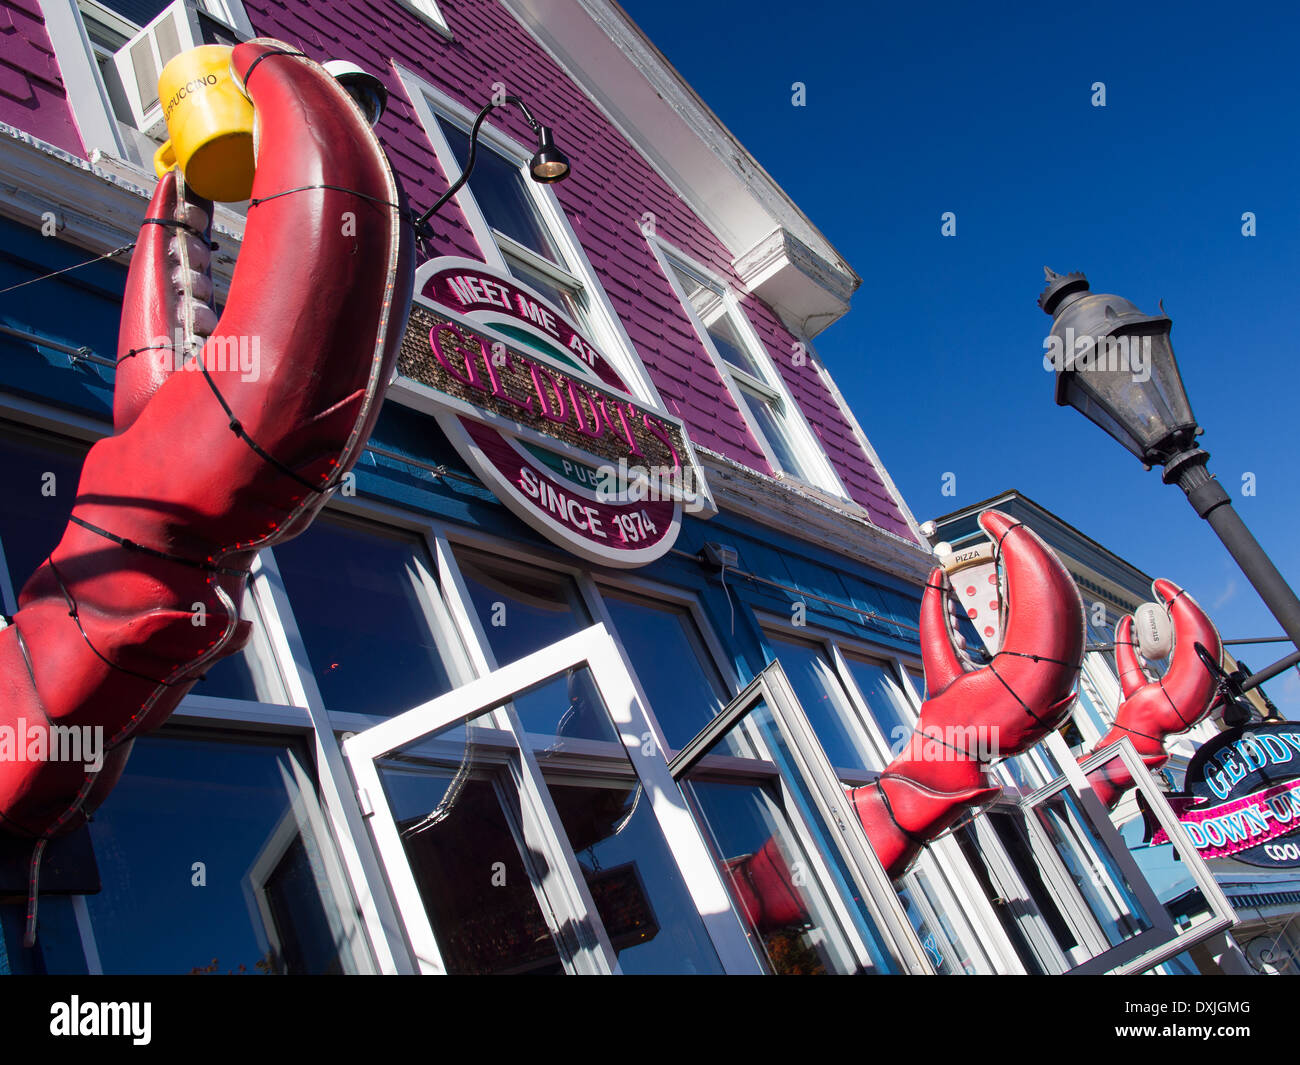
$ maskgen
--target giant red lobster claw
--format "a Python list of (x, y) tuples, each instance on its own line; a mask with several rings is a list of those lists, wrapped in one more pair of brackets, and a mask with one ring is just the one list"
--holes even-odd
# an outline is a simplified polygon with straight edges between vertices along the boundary
[(237, 610), (257, 549), (302, 533), (358, 458), (378, 415), (395, 360), (411, 291), (412, 246), (397, 184), (378, 140), (358, 107), (322, 68), (279, 42), (256, 39), (233, 48), (231, 67), (254, 104), (259, 149), (246, 231), (226, 307), (218, 322), (208, 304), (211, 204), (187, 194), (178, 170), (161, 179), (141, 228), (125, 291), (114, 405), (114, 434), (96, 443), (86, 457), (70, 522), (60, 542), (23, 589), (14, 623), (0, 634), (0, 725), (53, 732), (50, 726), (103, 729), (103, 768), (66, 761), (13, 759), (0, 763), (0, 827), (36, 840), (34, 868), (46, 839), (77, 827), (102, 800), (122, 771), (133, 737), (160, 724), (212, 662), (238, 651), (249, 636)]
[[(1113, 726), (1097, 745), (1094, 753), (1128, 736), (1149, 769), (1157, 769), (1169, 760), (1165, 748), (1166, 737), (1189, 730), (1208, 715), (1216, 692), (1216, 679), (1196, 655), (1195, 644), (1203, 645), (1217, 664), (1222, 662), (1222, 642), (1215, 626), (1191, 596), (1171, 581), (1157, 578), (1151, 585), (1156, 596), (1166, 605), (1173, 622), (1175, 641), (1168, 668), (1162, 678), (1149, 682), (1135, 645), (1132, 616), (1124, 616), (1117, 625), (1115, 653), (1123, 699), (1117, 710)], [(1088, 775), (1093, 790), (1108, 807), (1114, 807), (1124, 792), (1135, 784), (1123, 763), (1112, 760)]]
[(871, 785), (852, 789), (849, 794), (878, 858), (892, 878), (903, 874), (925, 844), (950, 827), (970, 809), (991, 803), (1000, 791), (984, 773), (992, 750), (1005, 757), (1027, 750), (1061, 725), (1069, 713), (1084, 648), (1084, 608), (1076, 585), (1057, 557), (1030, 528), (992, 509), (981, 514), (980, 523), (1002, 557), (1006, 574), (1004, 642), (989, 665), (979, 668), (954, 646), (946, 612), (950, 589), (945, 571), (936, 567), (928, 581), (921, 608), (921, 641), (928, 695), (908, 745)]

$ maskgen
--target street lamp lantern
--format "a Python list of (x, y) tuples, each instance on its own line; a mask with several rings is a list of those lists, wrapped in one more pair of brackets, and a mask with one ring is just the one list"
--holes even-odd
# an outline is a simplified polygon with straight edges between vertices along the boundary
[[(1194, 439), (1201, 434), (1188, 401), (1170, 342), (1171, 320), (1163, 315), (1145, 315), (1131, 302), (1115, 295), (1093, 294), (1083, 273), (1058, 274), (1045, 267), (1046, 287), (1039, 297), (1039, 306), (1054, 319), (1044, 363), (1056, 373), (1056, 403), (1072, 406), (1122, 444), (1148, 467), (1163, 465), (1162, 479), (1183, 489), (1194, 509), (1215, 531), (1293, 643), (1300, 649), (1300, 601), (1231, 505), (1229, 494), (1207, 469), (1209, 455)], [(1300, 660), (1298, 651), (1256, 675), (1249, 687)]]
[(1060, 275), (1044, 267), (1047, 283), (1038, 304), (1055, 318), (1048, 343), (1048, 359), (1056, 373), (1056, 402), (1073, 407), (1117, 440), (1147, 466), (1162, 465), (1191, 446), (1199, 431), (1183, 386), (1170, 340), (1171, 320), (1163, 315), (1145, 315), (1132, 302), (1114, 295), (1092, 293), (1083, 273)]

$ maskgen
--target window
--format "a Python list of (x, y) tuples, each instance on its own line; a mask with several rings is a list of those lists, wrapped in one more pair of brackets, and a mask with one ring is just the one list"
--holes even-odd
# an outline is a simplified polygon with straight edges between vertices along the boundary
[[(479, 246), (484, 262), (532, 289), (561, 310), (615, 365), (635, 396), (661, 406), (656, 393), (567, 220), (553, 191), (531, 180), (527, 172), (533, 149), (512, 141), (493, 127), (490, 116), (480, 128), (475, 165), (468, 183), (455, 197)], [(467, 164), (474, 113), (432, 89), (416, 75), (397, 68), (448, 182), (455, 182)]]
[(761, 451), (774, 471), (830, 491), (841, 498), (848, 496), (823, 454), (727, 286), (700, 267), (688, 263), (650, 241), (724, 380), (728, 385)]
[(453, 36), (450, 27), (441, 13), (435, 0), (396, 0), (400, 5), (418, 15), (431, 26), (450, 40)]
[[(418, 537), (324, 514), (305, 533), (272, 549), (324, 705), (332, 712), (389, 716), (442, 694), (455, 686), (455, 651), (448, 636), (451, 631), (425, 549)], [(384, 684), (375, 684), (376, 675), (384, 676)]]
[(99, 149), (111, 160), (120, 160), (152, 174), (152, 154), (167, 135), (156, 96), (158, 74), (168, 59), (194, 45), (215, 43), (231, 45), (254, 35), (241, 0), (62, 0), (45, 5), (46, 24), (86, 152)]

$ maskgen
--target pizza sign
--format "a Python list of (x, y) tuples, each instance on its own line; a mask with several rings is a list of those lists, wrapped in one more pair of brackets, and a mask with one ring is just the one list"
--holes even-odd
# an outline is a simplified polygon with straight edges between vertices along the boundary
[(444, 257), (424, 265), (417, 276), (416, 295), (398, 359), (404, 393), (435, 416), (452, 444), (493, 492), (517, 515), (560, 546), (589, 561), (620, 567), (641, 566), (663, 555), (675, 542), (684, 512), (715, 513), (707, 486), (681, 421), (638, 401), (609, 360), (555, 307), (534, 291), (471, 260)]

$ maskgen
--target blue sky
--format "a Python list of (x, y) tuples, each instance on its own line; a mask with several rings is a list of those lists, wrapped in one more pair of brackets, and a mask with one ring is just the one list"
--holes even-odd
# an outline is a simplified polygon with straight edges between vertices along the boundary
[[(1277, 6), (1162, 4), (1031, 5), (778, 3), (723, 0), (693, 4), (624, 0), (623, 6), (705, 101), (863, 277), (850, 313), (814, 342), (919, 521), (1015, 487), (1142, 569), (1180, 582), (1211, 612), (1225, 639), (1281, 634), (1280, 628), (1187, 499), (1071, 409), (1056, 407), (1041, 356), (1051, 320), (1036, 307), (1043, 267), (1087, 272), (1094, 291), (1118, 293), (1152, 314), (1163, 297), (1177, 355), (1211, 463), (1244, 519), (1294, 587), (1300, 575), (1292, 545), (1299, 505), (1293, 463), (1296, 400), (1294, 307), (1300, 251), (1300, 145), (1296, 120), (1300, 83), (1294, 64), (1300, 15)], [(1300, 679), (1294, 671), (1265, 689), (1289, 716), (1300, 716)], [(1238, 649), (1255, 669), (1283, 655), (1282, 645)], [(956, 236), (941, 236), (941, 215), (956, 213)], [(1254, 212), (1257, 235), (1244, 237), (1242, 215)], [(1094, 82), (1105, 84), (1105, 107), (1092, 106)], [(947, 472), (955, 474), (956, 496), (940, 494)], [(806, 106), (792, 104), (796, 81), (805, 85)]]

